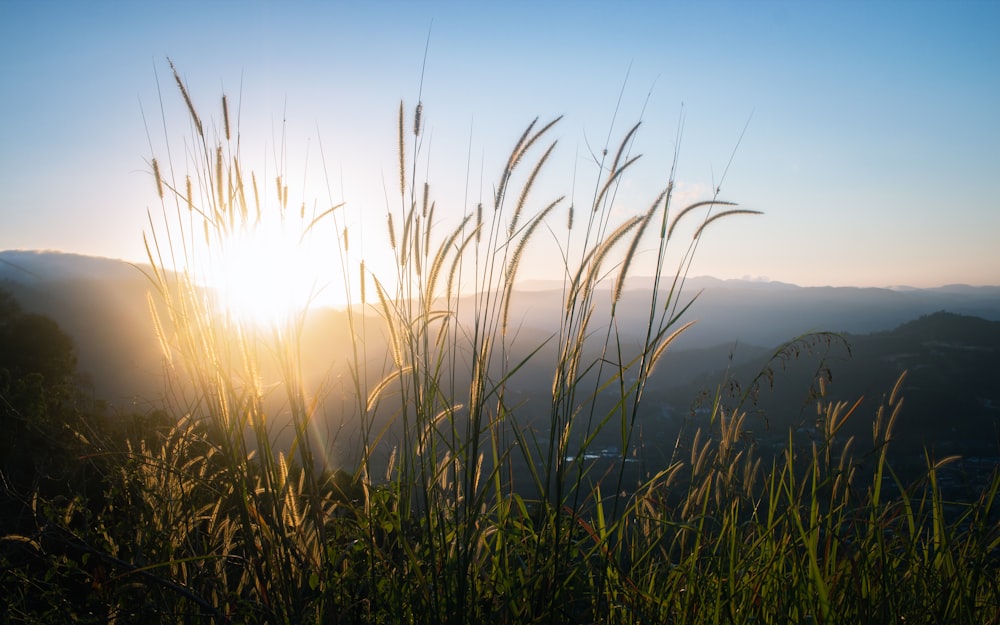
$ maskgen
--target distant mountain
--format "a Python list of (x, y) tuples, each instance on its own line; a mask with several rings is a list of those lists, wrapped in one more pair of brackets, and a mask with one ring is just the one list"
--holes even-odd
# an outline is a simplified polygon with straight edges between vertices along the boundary
[[(882, 288), (830, 287), (800, 287), (784, 283), (694, 278), (687, 281), (677, 302), (680, 307), (697, 297), (685, 318), (699, 320), (677, 343), (677, 348), (700, 348), (721, 344), (775, 345), (803, 333), (819, 330), (864, 333), (890, 329), (905, 321), (940, 310), (1000, 321), (1000, 287), (950, 287), (902, 290)], [(540, 288), (542, 283), (535, 282), (532, 289), (514, 294), (510, 319), (527, 326), (549, 331), (554, 330), (562, 307), (561, 290), (557, 288)], [(618, 306), (618, 328), (625, 331), (645, 328), (649, 314), (650, 288), (633, 288), (625, 291)], [(610, 289), (599, 290), (594, 318), (598, 323), (606, 322), (610, 308)], [(661, 294), (669, 292), (668, 284), (661, 288)], [(657, 311), (662, 311), (662, 297)]]
[(150, 284), (139, 268), (119, 260), (53, 252), (3, 251), (0, 255), (0, 288), (11, 292), (26, 311), (42, 313), (54, 319), (75, 341), (80, 371), (91, 383), (96, 397), (122, 407), (153, 401), (163, 393), (164, 385), (162, 361), (146, 298)]
[[(1000, 287), (949, 286), (936, 289), (894, 289), (807, 287), (771, 282), (691, 278), (677, 302), (682, 306), (697, 295), (685, 318), (699, 321), (673, 346), (658, 371), (663, 384), (687, 384), (700, 375), (726, 365), (735, 366), (769, 352), (771, 347), (810, 330), (827, 330), (860, 334), (889, 330), (915, 318), (942, 310), (1000, 321)], [(145, 296), (150, 285), (141, 268), (122, 261), (54, 252), (4, 251), (0, 253), (0, 287), (12, 291), (26, 310), (50, 315), (76, 340), (81, 370), (92, 379), (96, 396), (119, 403), (156, 399), (163, 391), (163, 367)], [(555, 333), (562, 308), (560, 283), (528, 283), (514, 295), (511, 310), (512, 332), (523, 349), (531, 349)], [(328, 322), (344, 313), (316, 310), (310, 319), (306, 358), (318, 378), (336, 371), (344, 332)], [(650, 288), (629, 288), (618, 305), (618, 329), (625, 345), (641, 342), (649, 312)], [(610, 289), (602, 289), (596, 293), (595, 323), (608, 320)], [(541, 388), (550, 382), (548, 374), (536, 371), (531, 382)]]
[(136, 277), (139, 273), (135, 265), (116, 259), (48, 251), (10, 250), (0, 252), (0, 280), (26, 284), (72, 280), (96, 280), (109, 281), (128, 280)]

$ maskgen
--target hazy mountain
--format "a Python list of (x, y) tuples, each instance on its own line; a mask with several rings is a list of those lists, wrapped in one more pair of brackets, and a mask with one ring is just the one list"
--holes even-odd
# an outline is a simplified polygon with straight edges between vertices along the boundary
[[(687, 281), (678, 303), (681, 307), (696, 298), (685, 319), (699, 320), (676, 345), (680, 348), (698, 348), (737, 341), (757, 345), (774, 345), (806, 332), (821, 330), (841, 332), (864, 333), (890, 329), (903, 322), (923, 315), (942, 310), (1000, 321), (1000, 287), (951, 286), (931, 289), (830, 287), (800, 287), (784, 283), (703, 278), (694, 278)], [(562, 303), (559, 285), (536, 282), (514, 296), (511, 317), (521, 324), (551, 331), (558, 321)], [(645, 328), (649, 315), (650, 289), (633, 288), (625, 291), (618, 306), (619, 330)], [(606, 321), (610, 307), (610, 290), (599, 290), (595, 321)], [(669, 292), (669, 284), (661, 287), (661, 293)]]
[[(677, 302), (682, 306), (698, 296), (684, 318), (699, 320), (677, 343), (658, 371), (658, 382), (684, 385), (706, 372), (730, 365), (735, 366), (770, 352), (774, 346), (812, 329), (862, 334), (887, 330), (921, 316), (941, 310), (1000, 321), (1000, 287), (949, 286), (936, 289), (800, 287), (784, 283), (690, 278)], [(163, 368), (147, 302), (148, 281), (140, 267), (116, 260), (53, 252), (0, 251), (0, 287), (12, 291), (26, 310), (50, 315), (76, 340), (81, 371), (91, 378), (97, 396), (118, 403), (157, 398), (163, 389)], [(511, 309), (511, 326), (522, 349), (531, 349), (555, 333), (562, 308), (560, 283), (532, 282), (515, 294)], [(315, 310), (307, 327), (305, 360), (316, 379), (341, 373), (347, 355), (341, 352), (347, 338), (342, 323), (333, 323), (343, 312)], [(650, 289), (627, 289), (618, 305), (618, 328), (625, 346), (640, 344), (648, 318)], [(598, 291), (594, 318), (598, 324), (607, 321), (610, 295), (607, 288)], [(550, 383), (550, 373), (534, 371), (527, 379), (525, 392), (543, 389)], [(377, 320), (370, 327), (371, 350), (381, 350)], [(554, 350), (556, 346), (550, 342), (544, 350)]]
[(150, 284), (139, 268), (118, 260), (52, 252), (0, 251), (0, 287), (12, 293), (26, 311), (43, 313), (53, 319), (75, 340), (80, 371), (90, 382), (97, 397), (121, 406), (156, 400), (163, 391), (163, 372), (159, 346), (151, 320), (146, 294)]

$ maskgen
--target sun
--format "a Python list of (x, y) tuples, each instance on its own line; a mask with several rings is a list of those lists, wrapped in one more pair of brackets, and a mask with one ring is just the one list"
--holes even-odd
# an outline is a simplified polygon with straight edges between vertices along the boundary
[(309, 308), (316, 299), (324, 285), (321, 277), (322, 263), (311, 251), (310, 240), (302, 241), (295, 229), (283, 221), (273, 223), (264, 221), (241, 225), (235, 230), (219, 235), (206, 250), (209, 257), (203, 282), (214, 294), (217, 305), (226, 316), (239, 322), (261, 328), (281, 327)]

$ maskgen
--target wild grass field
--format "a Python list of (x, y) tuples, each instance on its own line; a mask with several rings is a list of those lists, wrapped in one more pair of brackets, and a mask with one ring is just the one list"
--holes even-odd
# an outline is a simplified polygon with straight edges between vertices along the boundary
[[(694, 320), (685, 281), (700, 240), (723, 223), (755, 213), (715, 196), (677, 206), (673, 171), (650, 195), (647, 211), (617, 221), (611, 206), (624, 174), (638, 161), (631, 150), (638, 123), (599, 155), (601, 175), (588, 202), (539, 196), (537, 185), (555, 151), (554, 120), (528, 122), (485, 199), (453, 221), (454, 208), (437, 210), (431, 181), (421, 178), (423, 104), (399, 107), (396, 164), (385, 209), (388, 249), (361, 249), (362, 257), (392, 256), (395, 268), (388, 276), (349, 261), (350, 208), (330, 199), (328, 209), (309, 214), (288, 203), (289, 171), (265, 177), (244, 168), (244, 152), (225, 97), (215, 123), (207, 124), (177, 71), (173, 75), (189, 115), (186, 157), (149, 160), (160, 212), (152, 211), (147, 236), (151, 312), (171, 374), (172, 399), (163, 411), (124, 419), (99, 418), (99, 409), (40, 375), (29, 384), (8, 373), (0, 380), (5, 416), (63, 457), (63, 465), (36, 463), (38, 478), (15, 477), (6, 461), (0, 579), (4, 622), (227, 623), (1000, 623), (1000, 472), (971, 501), (950, 501), (939, 486), (939, 472), (954, 459), (927, 454), (920, 479), (904, 482), (886, 459), (904, 403), (899, 384), (886, 390), (877, 412), (861, 414), (858, 403), (828, 400), (822, 371), (815, 380), (816, 439), (803, 440), (790, 431), (783, 452), (763, 455), (746, 429), (746, 404), (719, 388), (700, 420), (682, 431), (665, 466), (646, 467), (635, 452), (643, 445), (640, 410), (651, 374)], [(350, 363), (343, 411), (355, 428), (356, 461), (346, 467), (326, 464), (319, 392), (306, 384), (300, 350), (304, 313), (296, 310), (263, 324), (225, 309), (199, 283), (216, 250), (260, 225), (268, 212), (300, 219), (303, 235), (323, 228), (337, 235), (345, 289), (361, 299), (346, 309), (349, 343), (329, 348)], [(526, 249), (555, 243), (564, 263), (560, 329), (528, 350), (514, 348), (519, 326), (509, 315)], [(615, 322), (622, 289), (640, 249), (656, 258), (651, 290), (641, 345), (624, 342)], [(528, 410), (509, 386), (528, 364), (547, 372), (545, 396)], [(839, 435), (846, 421), (871, 422), (871, 438), (863, 443)], [(792, 337), (780, 360), (836, 336)], [(387, 347), (373, 354), (367, 337)], [(617, 445), (596, 447), (612, 435)]]

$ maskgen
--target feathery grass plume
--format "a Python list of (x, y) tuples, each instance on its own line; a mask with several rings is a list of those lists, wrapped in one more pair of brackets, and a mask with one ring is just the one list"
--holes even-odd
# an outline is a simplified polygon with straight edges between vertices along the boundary
[[(428, 276), (426, 289), (429, 297), (433, 299), (436, 284), (439, 277), (440, 271), (455, 241), (462, 232), (471, 218), (471, 215), (467, 215), (438, 248), (431, 266)], [(429, 249), (429, 227), (428, 229), (428, 236), (425, 243), (426, 249)], [(449, 291), (449, 297), (445, 300), (450, 302), (450, 288)]]
[[(518, 154), (512, 160), (510, 168), (512, 171), (517, 165), (523, 156), (535, 143), (558, 123), (563, 117), (563, 115), (559, 115), (537, 131), (525, 142), (520, 146)], [(533, 127), (538, 118), (536, 118), (529, 128)]]
[(612, 186), (628, 168), (641, 158), (640, 154), (626, 161), (619, 169), (612, 171), (597, 195), (593, 207), (592, 212), (597, 213), (601, 206), (605, 197)]
[(588, 252), (581, 263), (573, 280), (570, 285), (570, 292), (574, 294), (580, 293), (581, 287), (585, 301), (588, 297), (590, 292), (600, 276), (600, 272), (605, 258), (610, 251), (630, 230), (638, 225), (644, 218), (640, 216), (636, 216), (625, 221)]
[(316, 225), (342, 207), (346, 204), (342, 202), (327, 209), (313, 218), (305, 228), (304, 227), (299, 238), (299, 243), (305, 242), (306, 237)]
[(514, 281), (525, 249), (537, 227), (559, 203), (564, 200), (566, 196), (561, 196), (551, 203), (530, 221), (513, 254), (508, 264), (504, 288), (504, 299), (502, 304), (501, 323), (501, 335), (505, 336), (507, 332), (510, 302), (513, 291)]
[[(903, 382), (909, 373), (905, 369), (897, 379), (889, 395), (887, 406), (883, 397), (883, 403), (878, 409), (872, 425), (873, 431), (873, 444), (883, 458), (879, 459), (880, 465), (884, 463), (884, 452), (891, 439), (891, 435), (903, 404), (903, 399), (900, 393)], [(885, 423), (885, 412), (887, 407), (891, 410), (889, 418)]]
[(223, 112), (224, 126), (225, 136), (227, 141), (231, 140), (230, 124), (229, 111), (227, 99), (227, 95), (223, 94), (222, 99), (222, 108)]
[(884, 442), (889, 442), (895, 429), (895, 425), (900, 413), (904, 402), (902, 397), (897, 394), (909, 370), (904, 370), (900, 375), (890, 395), (890, 400), (889, 405), (892, 410), (884, 430)]
[(431, 235), (433, 231), (433, 219), (436, 206), (436, 202), (432, 202), (425, 219), (424, 238), (424, 249), (428, 254), (430, 250)]
[[(515, 168), (523, 153), (523, 149), (533, 128), (537, 123), (540, 117), (535, 117), (527, 126), (517, 141), (508, 158), (507, 164), (502, 175), (502, 180), (504, 175), (508, 175)], [(504, 186), (502, 182), (500, 187)]]
[(422, 114), (423, 106), (421, 101), (418, 101), (418, 104), (415, 110), (413, 133), (416, 137), (420, 135), (422, 118)]
[(763, 213), (757, 210), (745, 209), (735, 209), (731, 210), (723, 211), (706, 219), (698, 228), (692, 237), (695, 239), (699, 238), (705, 228), (710, 224), (718, 219), (735, 215), (759, 215)]
[(677, 225), (684, 217), (693, 211), (701, 207), (708, 206), (735, 206), (737, 203), (719, 200), (704, 200), (690, 204), (677, 213), (670, 224), (666, 234), (666, 240), (670, 240)]
[(692, 326), (696, 324), (698, 320), (691, 320), (678, 328), (658, 344), (650, 357), (648, 369), (648, 376), (651, 377), (656, 365), (666, 350), (679, 336), (685, 332)]
[(261, 206), (259, 192), (255, 172), (251, 172), (251, 178), (254, 201), (255, 211), (256, 215), (255, 219), (255, 223), (259, 223), (261, 218)]
[(192, 183), (190, 175), (185, 176), (186, 198), (186, 203), (189, 211), (193, 211), (194, 207), (193, 200), (193, 194)]
[(612, 164), (610, 172), (614, 172), (618, 171), (618, 165), (628, 146), (630, 141), (641, 125), (641, 121), (635, 124), (626, 134), (622, 141), (620, 143)]
[(348, 228), (345, 226), (342, 231), (342, 237), (344, 249), (345, 251), (349, 251)]
[(159, 167), (157, 159), (153, 157), (152, 162), (152, 166), (158, 197), (162, 200), (164, 195), (163, 190), (163, 185)]
[(574, 223), (574, 217), (575, 205), (571, 203), (568, 208), (567, 217), (567, 230), (570, 231), (572, 230)]
[(480, 201), (477, 205), (476, 214), (476, 242), (478, 245), (481, 241), (481, 234), (483, 223), (483, 206)]
[(638, 230), (634, 235), (624, 258), (613, 288), (612, 306), (616, 305), (620, 299), (629, 267), (636, 252), (639, 244), (656, 210), (664, 199), (667, 193), (667, 189), (664, 189), (647, 211), (643, 218)]
[(422, 276), (421, 270), (422, 268), (421, 259), (422, 257), (420, 244), (421, 240), (420, 230), (421, 222), (421, 218), (418, 214), (413, 222), (413, 234), (412, 238), (413, 250), (412, 256), (415, 263), (416, 276)]
[(533, 169), (523, 187), (517, 204), (510, 223), (508, 236), (513, 237), (516, 230), (518, 220), (530, 192), (539, 173), (545, 164), (558, 142), (554, 140), (549, 147), (540, 158)]
[(374, 409), (377, 404), (380, 400), (383, 392), (391, 383), (397, 379), (402, 379), (404, 376), (412, 371), (412, 366), (400, 366), (392, 371), (383, 378), (370, 392), (366, 402), (366, 410), (370, 411)]
[(401, 255), (400, 260), (401, 265), (406, 265), (410, 256), (412, 243), (411, 240), (412, 235), (411, 228), (413, 228), (413, 220), (416, 209), (415, 204), (411, 202), (410, 209), (406, 214), (401, 235), (400, 244)]
[(387, 215), (387, 225), (390, 245), (393, 250), (397, 250), (397, 241), (393, 218), (392, 214), (390, 211)]
[(899, 377), (893, 387), (890, 394), (889, 401), (889, 405), (895, 405), (899, 402), (901, 402), (900, 392), (901, 390), (902, 384), (908, 372), (904, 371)]
[(513, 171), (521, 159), (529, 134), (539, 119), (537, 116), (525, 129), (509, 155), (507, 164), (501, 175), (500, 181), (495, 190), (494, 197), (494, 211), (498, 211), (501, 206), (508, 182)]
[(173, 73), (174, 78), (179, 89), (186, 104), (199, 136), (204, 138), (204, 135), (201, 121), (190, 97), (187, 89), (172, 61), (168, 57), (168, 63)]
[(222, 146), (216, 147), (216, 181), (217, 203), (217, 211), (226, 214), (227, 210), (227, 203), (224, 194), (224, 172)]

